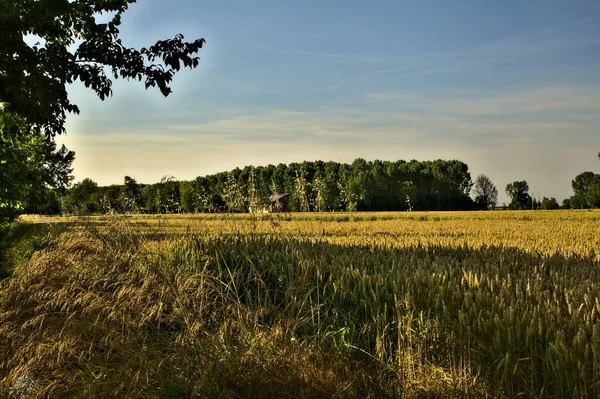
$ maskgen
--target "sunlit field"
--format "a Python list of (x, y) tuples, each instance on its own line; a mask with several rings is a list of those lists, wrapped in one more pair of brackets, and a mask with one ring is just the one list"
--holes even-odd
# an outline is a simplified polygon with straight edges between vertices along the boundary
[(101, 216), (84, 218), (24, 216), (12, 229), (4, 261), (6, 277), (0, 283), (0, 392), (17, 397), (248, 397), (421, 397), (513, 397), (560, 398), (600, 396), (600, 211), (407, 212), (403, 213), (318, 213)]
[(21, 216), (23, 222), (38, 224), (68, 223), (87, 227), (91, 224), (98, 227), (110, 225), (117, 220), (154, 242), (190, 236), (217, 237), (254, 233), (259, 235), (325, 241), (332, 244), (403, 248), (409, 246), (479, 247), (490, 246), (514, 247), (530, 253), (570, 255), (597, 255), (600, 261), (600, 211), (566, 211), (427, 212), (329, 213), (234, 214), (129, 215), (119, 216), (61, 217)]

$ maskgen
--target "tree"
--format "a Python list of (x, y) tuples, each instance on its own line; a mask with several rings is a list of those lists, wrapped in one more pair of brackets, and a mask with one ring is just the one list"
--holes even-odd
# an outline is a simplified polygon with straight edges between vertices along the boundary
[(49, 214), (60, 213), (60, 208), (57, 195), (63, 194), (73, 178), (71, 165), (75, 157), (74, 152), (68, 150), (63, 146), (57, 150), (56, 142), (47, 139), (43, 134), (37, 133), (21, 118), (0, 110), (0, 225), (8, 222), (22, 212)]
[(597, 182), (596, 182), (590, 186), (586, 194), (586, 199), (587, 203), (590, 208), (600, 208), (600, 175), (597, 175)]
[(141, 191), (141, 194), (143, 206), (142, 211), (146, 213), (159, 213), (159, 209), (158, 190), (157, 185), (153, 184), (150, 184), (143, 187)]
[(325, 208), (325, 196), (326, 186), (324, 182), (320, 176), (316, 176), (314, 183), (315, 190), (314, 201), (314, 209), (318, 212), (322, 212)]
[(257, 212), (260, 206), (260, 200), (258, 197), (258, 191), (256, 187), (256, 179), (255, 174), (254, 167), (251, 167), (248, 178), (248, 184), (247, 182), (248, 190), (248, 198), (249, 212)]
[(576, 176), (574, 180), (572, 180), (572, 188), (575, 195), (579, 195), (585, 197), (590, 186), (595, 183), (596, 179), (596, 174), (590, 171), (586, 171)]
[(402, 183), (402, 193), (401, 198), (405, 198), (406, 210), (412, 212), (414, 207), (417, 203), (417, 196), (418, 190), (412, 181), (406, 181)]
[(107, 187), (103, 187), (99, 190), (102, 195), (100, 203), (100, 212), (108, 214), (120, 213), (128, 210), (124, 208), (124, 203), (122, 200), (122, 186), (113, 184)]
[[(0, 189), (0, 224), (9, 221), (25, 209), (23, 196), (32, 193), (32, 189), (27, 183), (32, 171), (23, 153), (31, 150), (32, 142), (39, 142), (38, 136), (43, 133), (48, 139), (65, 132), (66, 113), (79, 113), (79, 107), (68, 100), (67, 86), (77, 80), (92, 90), (103, 100), (112, 94), (112, 81), (107, 75), (107, 70), (116, 78), (144, 80), (146, 88), (157, 87), (165, 97), (171, 93), (170, 84), (176, 72), (183, 67), (196, 68), (200, 59), (194, 56), (205, 42), (202, 38), (189, 43), (179, 34), (172, 39), (159, 41), (149, 48), (136, 49), (125, 47), (119, 37), (119, 29), (122, 15), (135, 0), (57, 0), (47, 1), (25, 0), (1, 0), (0, 5), (0, 104), (0, 129), (2, 148), (0, 163), (4, 177), (12, 175), (10, 186), (3, 185), (6, 191)], [(96, 17), (104, 12), (114, 16), (108, 23), (100, 23)], [(31, 46), (27, 36), (39, 41)], [(52, 165), (52, 159), (47, 159), (45, 164)], [(39, 170), (42, 181), (45, 171)], [(10, 105), (10, 114), (5, 108)], [(40, 197), (43, 193), (33, 192)], [(65, 148), (63, 156), (69, 153)]]
[(79, 214), (86, 214), (97, 213), (102, 209), (102, 204), (101, 204), (103, 196), (98, 187), (97, 183), (91, 179), (85, 178), (80, 182), (76, 183), (69, 191), (67, 195), (63, 199), (63, 210), (68, 213)]
[(532, 204), (532, 200), (528, 192), (529, 191), (529, 187), (526, 181), (516, 181), (507, 185), (505, 190), (507, 195), (511, 198), (511, 202), (509, 205), (509, 209), (518, 209), (516, 210), (528, 209), (531, 204)]
[(308, 185), (307, 181), (304, 176), (304, 171), (302, 168), (299, 175), (296, 171), (295, 188), (294, 193), (299, 202), (299, 210), (302, 212), (310, 212), (310, 204), (308, 198), (309, 197), (308, 192)]
[(548, 210), (550, 210), (559, 209), (560, 207), (555, 197), (548, 198), (544, 197), (541, 202), (541, 209)]
[[(188, 43), (180, 33), (172, 39), (159, 41), (148, 48), (137, 49), (125, 47), (119, 37), (119, 29), (122, 15), (135, 0), (60, 0), (46, 1), (24, 0), (1, 0), (0, 5), (0, 95), (0, 101), (11, 103), (11, 111), (43, 131), (49, 137), (65, 132), (65, 119), (68, 112), (79, 113), (78, 106), (70, 102), (66, 86), (78, 80), (91, 89), (103, 100), (112, 94), (112, 82), (106, 73), (107, 68), (115, 78), (144, 80), (146, 88), (157, 87), (165, 97), (172, 93), (169, 85), (174, 75), (183, 66), (192, 69), (198, 66), (199, 58), (194, 56), (205, 43), (204, 38)], [(109, 13), (115, 16), (107, 23), (101, 23), (95, 18), (102, 13)], [(40, 40), (31, 47), (25, 40), (25, 35), (33, 35)]]
[(572, 186), (574, 193), (570, 200), (572, 207), (577, 209), (600, 207), (600, 197), (599, 193), (600, 183), (600, 174), (596, 174), (590, 171), (586, 171), (576, 176), (574, 180), (572, 180)]
[(130, 213), (139, 211), (141, 204), (141, 192), (139, 184), (134, 179), (129, 176), (125, 176), (123, 188), (121, 194), (122, 209), (126, 212)]
[(492, 182), (490, 178), (483, 174), (480, 174), (476, 179), (474, 183), (472, 191), (475, 198), (474, 199), (479, 208), (486, 210), (496, 205), (497, 201), (498, 192), (496, 186)]
[[(239, 184), (233, 171), (227, 174), (227, 180), (225, 188), (223, 194), (223, 198), (228, 208), (229, 212), (245, 212), (245, 201), (244, 196), (242, 192), (242, 188)], [(236, 170), (239, 172), (239, 169)]]
[(156, 195), (157, 207), (159, 213), (180, 213), (180, 184), (174, 176), (164, 176), (159, 183), (155, 185), (157, 190)]
[(587, 201), (585, 196), (577, 195), (571, 196), (570, 203), (571, 208), (576, 209), (583, 209), (588, 208), (588, 206)]

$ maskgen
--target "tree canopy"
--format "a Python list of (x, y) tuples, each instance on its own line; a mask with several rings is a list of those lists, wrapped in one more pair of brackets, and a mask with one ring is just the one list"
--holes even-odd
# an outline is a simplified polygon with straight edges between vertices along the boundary
[[(103, 204), (116, 212), (129, 212), (132, 208), (127, 205), (134, 192), (139, 192), (138, 211), (153, 213), (188, 212), (243, 212), (255, 208), (260, 199), (279, 193), (290, 193), (288, 211), (394, 211), (417, 210), (460, 210), (473, 209), (473, 202), (469, 196), (472, 183), (467, 165), (457, 160), (415, 161), (369, 161), (359, 158), (351, 164), (319, 161), (238, 168), (225, 172), (199, 177), (191, 181), (177, 181), (173, 179), (166, 179), (154, 184), (133, 186), (131, 177), (125, 177), (125, 184), (120, 186), (96, 187), (86, 192), (82, 198), (78, 184), (73, 188), (65, 201), (65, 212), (88, 212), (92, 209), (103, 209)], [(86, 208), (76, 207), (78, 203), (90, 204), (90, 200), (98, 204)]]
[(532, 203), (532, 199), (529, 193), (529, 184), (525, 181), (516, 181), (507, 185), (505, 191), (507, 195), (511, 198), (511, 202), (509, 205), (509, 209), (515, 209), (519, 210), (526, 209), (530, 208)]
[[(68, 99), (68, 86), (78, 80), (104, 100), (112, 94), (112, 78), (143, 80), (146, 88), (157, 87), (165, 97), (171, 93), (170, 84), (176, 72), (185, 67), (192, 69), (198, 66), (200, 60), (196, 55), (205, 43), (204, 38), (185, 43), (183, 35), (177, 34), (171, 39), (159, 41), (149, 47), (138, 49), (125, 46), (119, 36), (122, 15), (135, 0), (0, 0), (0, 119), (0, 225), (8, 221), (48, 193), (42, 190), (53, 188), (61, 190), (69, 185), (74, 153), (64, 148), (57, 150), (51, 139), (64, 132), (67, 113), (79, 113), (79, 107)], [(109, 22), (100, 22), (100, 14), (109, 14)]]
[(591, 208), (596, 208), (600, 207), (600, 174), (596, 174), (590, 171), (579, 173), (572, 181), (572, 186), (574, 194), (570, 199), (570, 203), (571, 207), (576, 209)]
[[(172, 39), (159, 41), (147, 48), (138, 49), (126, 47), (118, 36), (122, 15), (135, 0), (112, 0), (108, 1), (90, 0), (3, 0), (0, 5), (0, 101), (11, 103), (11, 112), (18, 114), (29, 122), (39, 127), (49, 136), (65, 132), (66, 112), (79, 113), (79, 107), (69, 101), (67, 90), (67, 85), (78, 80), (91, 89), (103, 100), (112, 94), (112, 82), (105, 72), (108, 68), (114, 78), (144, 80), (146, 88), (157, 87), (165, 97), (171, 93), (170, 83), (175, 73), (183, 67), (195, 68), (200, 60), (195, 55), (206, 41), (202, 38), (189, 43), (183, 41), (183, 35), (178, 34)], [(98, 23), (97, 16), (101, 13), (110, 13), (114, 17), (107, 23)], [(31, 47), (26, 40), (28, 34), (39, 41)]]
[(0, 113), (0, 122), (6, 129), (0, 129), (0, 226), (23, 212), (44, 214), (55, 213), (60, 210), (58, 194), (64, 194), (72, 179), (72, 163), (75, 157), (74, 152), (67, 150), (64, 145), (57, 149), (56, 143), (37, 131), (29, 128), (22, 118)]
[(488, 176), (481, 174), (476, 179), (473, 186), (473, 193), (475, 202), (479, 208), (484, 209), (488, 209), (493, 206), (495, 206), (497, 202), (498, 192), (496, 187)]

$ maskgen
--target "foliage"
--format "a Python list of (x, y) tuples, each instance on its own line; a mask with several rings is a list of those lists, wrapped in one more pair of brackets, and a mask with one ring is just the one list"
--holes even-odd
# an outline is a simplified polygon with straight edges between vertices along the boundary
[(315, 176), (314, 185), (314, 211), (321, 212), (325, 210), (325, 198), (326, 184), (320, 176)]
[(472, 191), (475, 198), (475, 202), (476, 206), (480, 209), (486, 210), (490, 208), (495, 206), (497, 202), (498, 192), (496, 187), (488, 176), (481, 174), (476, 179), (474, 183)]
[[(161, 213), (188, 212), (243, 212), (260, 207), (256, 205), (270, 194), (291, 193), (289, 208), (293, 211), (357, 211), (456, 210), (487, 209), (486, 204), (493, 204), (497, 199), (497, 189), (485, 175), (478, 176), (475, 185), (471, 183), (467, 165), (459, 161), (367, 161), (359, 158), (351, 164), (319, 161), (261, 166), (252, 166), (200, 177), (188, 182), (178, 182), (172, 179), (149, 185), (138, 184), (128, 176), (123, 186), (98, 187), (100, 194), (94, 197), (95, 204), (88, 203), (88, 208), (98, 211)], [(563, 201), (562, 209), (576, 209), (600, 207), (600, 174), (585, 171), (573, 180), (574, 196)], [(506, 186), (506, 192), (511, 198), (509, 209), (556, 209), (558, 200), (550, 198), (534, 199), (529, 193), (529, 185), (524, 181), (516, 181)], [(73, 212), (73, 204), (63, 198), (60, 211)], [(55, 192), (50, 192), (51, 197), (45, 202), (57, 204)], [(469, 196), (469, 191), (475, 196), (473, 201)]]
[(586, 199), (587, 203), (590, 208), (600, 208), (600, 175), (597, 175), (596, 182), (590, 186), (586, 194)]
[(101, 211), (102, 204), (101, 200), (105, 197), (100, 191), (96, 182), (88, 178), (87, 178), (79, 182), (78, 182), (70, 189), (68, 193), (63, 199), (62, 207), (64, 212), (67, 213), (81, 215), (96, 213)]
[(529, 191), (529, 187), (526, 181), (516, 181), (507, 185), (505, 190), (507, 195), (511, 198), (511, 202), (509, 205), (509, 209), (520, 210), (527, 209), (531, 209), (533, 200), (532, 199), (528, 192)]
[(138, 212), (142, 203), (141, 200), (141, 191), (140, 186), (137, 181), (129, 176), (124, 176), (124, 182), (120, 200), (122, 204), (122, 209), (126, 212)]
[(186, 182), (181, 182), (180, 186), (181, 208), (183, 212), (198, 212), (202, 207), (202, 199), (201, 195), (196, 187), (196, 181)]
[(156, 201), (159, 213), (179, 213), (181, 209), (180, 206), (181, 201), (180, 198), (180, 183), (174, 176), (164, 176), (156, 186), (157, 187), (155, 201)]
[(206, 199), (222, 196), (226, 203), (232, 203), (228, 208), (237, 212), (243, 211), (247, 207), (241, 202), (278, 193), (291, 193), (290, 207), (292, 211), (307, 211), (314, 210), (329, 211), (360, 210), (369, 211), (409, 210), (407, 198), (410, 198), (411, 207), (416, 210), (471, 209), (473, 204), (468, 195), (471, 184), (467, 166), (459, 161), (410, 162), (368, 161), (359, 159), (351, 164), (321, 161), (261, 166), (249, 166), (231, 171), (197, 178), (195, 184), (185, 185), (186, 195), (189, 199), (203, 197), (201, 210), (219, 210), (214, 201), (209, 207)]
[[(32, 0), (3, 0), (0, 5), (0, 100), (11, 103), (13, 112), (44, 131), (48, 137), (65, 132), (65, 119), (68, 112), (79, 113), (79, 107), (69, 101), (66, 85), (79, 81), (92, 90), (103, 100), (112, 94), (112, 82), (106, 73), (107, 69), (116, 78), (143, 80), (146, 87), (158, 87), (163, 95), (168, 96), (171, 92), (169, 85), (175, 73), (183, 67), (195, 68), (200, 60), (194, 56), (204, 44), (204, 39), (198, 39), (191, 43), (183, 42), (183, 35), (177, 35), (172, 39), (159, 41), (152, 46), (138, 50), (126, 47), (118, 36), (122, 15), (135, 0), (113, 0), (109, 1), (69, 0), (38, 1)], [(98, 22), (98, 15), (108, 12), (113, 18), (107, 23)], [(25, 39), (26, 34), (40, 41), (31, 47)]]
[(310, 206), (308, 196), (309, 198), (308, 189), (309, 189), (308, 184), (304, 176), (304, 172), (305, 171), (301, 170), (299, 175), (296, 170), (296, 176), (294, 182), (295, 187), (294, 188), (294, 193), (298, 201), (299, 205), (299, 210), (302, 212), (306, 212), (310, 211)]
[(557, 200), (553, 197), (549, 198), (544, 197), (541, 202), (541, 209), (548, 210), (559, 209), (560, 207)]
[[(245, 212), (245, 199), (241, 189), (243, 189), (238, 182), (236, 178), (236, 171), (232, 171), (227, 174), (227, 179), (225, 187), (223, 193), (223, 200), (225, 201), (227, 208), (230, 212)], [(239, 168), (237, 171), (239, 175)]]
[[(218, 212), (226, 210), (233, 212), (244, 212), (250, 209), (258, 209), (261, 201), (271, 194), (291, 193), (289, 208), (293, 211), (364, 211), (474, 209), (474, 204), (468, 195), (471, 185), (468, 167), (460, 161), (408, 162), (370, 161), (359, 159), (351, 164), (321, 161), (261, 166), (252, 166), (200, 177), (188, 182), (179, 182), (171, 178), (151, 185), (141, 185), (126, 175), (124, 184), (98, 188), (99, 194), (95, 197), (96, 205), (87, 207), (99, 211), (161, 213), (186, 212)], [(67, 195), (62, 202), (65, 206), (63, 212), (72, 213), (76, 206)]]
[(594, 208), (600, 207), (600, 174), (596, 174), (592, 172), (588, 171), (576, 176), (572, 183), (574, 194), (570, 199), (571, 206), (575, 209)]
[(72, 169), (71, 165), (75, 157), (74, 152), (68, 151), (64, 145), (57, 150), (56, 143), (46, 138), (22, 118), (0, 108), (0, 225), (7, 223), (19, 214), (24, 212), (31, 213), (54, 214), (60, 211), (57, 194), (62, 194), (70, 184)]
[(260, 204), (260, 200), (257, 189), (255, 173), (255, 167), (251, 167), (248, 179), (248, 208), (250, 212), (255, 212), (259, 210)]

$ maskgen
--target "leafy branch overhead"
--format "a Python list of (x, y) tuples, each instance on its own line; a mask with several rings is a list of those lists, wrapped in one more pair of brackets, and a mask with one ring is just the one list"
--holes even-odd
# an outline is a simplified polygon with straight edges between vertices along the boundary
[[(112, 94), (112, 78), (143, 80), (146, 88), (157, 87), (164, 96), (171, 94), (170, 84), (176, 72), (183, 67), (192, 69), (198, 66), (200, 59), (196, 55), (205, 43), (204, 38), (185, 43), (183, 35), (177, 34), (173, 39), (161, 40), (149, 47), (138, 49), (126, 47), (118, 36), (122, 15), (135, 0), (2, 0), (0, 7), (0, 101), (11, 103), (11, 110), (42, 129), (47, 136), (52, 137), (65, 132), (65, 119), (68, 112), (79, 113), (79, 107), (69, 101), (66, 86), (78, 80), (91, 89), (103, 100)], [(99, 23), (96, 17), (102, 13), (115, 14), (108, 23)], [(31, 47), (25, 38), (28, 34), (40, 41)]]

